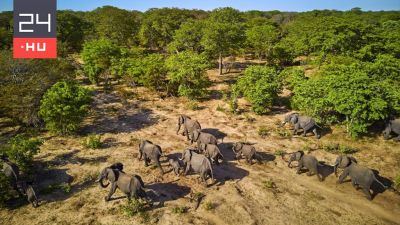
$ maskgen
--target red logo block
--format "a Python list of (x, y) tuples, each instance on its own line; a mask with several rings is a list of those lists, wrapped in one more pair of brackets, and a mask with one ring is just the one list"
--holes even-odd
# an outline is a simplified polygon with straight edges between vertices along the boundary
[(14, 58), (57, 58), (57, 39), (55, 38), (14, 38), (13, 41), (13, 54)]

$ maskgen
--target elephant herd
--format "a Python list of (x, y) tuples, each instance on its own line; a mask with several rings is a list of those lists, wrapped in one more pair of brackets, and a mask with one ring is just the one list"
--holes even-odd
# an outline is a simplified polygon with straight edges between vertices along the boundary
[[(213, 184), (215, 182), (214, 178), (213, 165), (217, 166), (225, 159), (219, 148), (217, 139), (214, 135), (202, 130), (200, 123), (188, 116), (181, 115), (178, 119), (177, 135), (182, 128), (182, 133), (191, 144), (196, 143), (195, 147), (189, 147), (183, 151), (180, 158), (174, 158), (170, 156), (168, 162), (176, 176), (184, 175), (185, 176), (192, 172), (200, 175), (201, 182), (207, 187), (207, 180), (210, 178)], [(142, 179), (139, 175), (129, 175), (124, 172), (122, 163), (116, 163), (104, 168), (103, 168), (97, 180), (102, 188), (107, 188), (111, 183), (111, 188), (104, 200), (109, 201), (117, 189), (125, 193), (128, 199), (135, 198), (139, 198), (151, 203), (151, 199), (147, 195), (145, 189), (145, 185)], [(343, 169), (343, 173), (339, 177), (337, 183), (342, 183), (348, 175), (351, 179), (352, 185), (356, 188), (362, 188), (368, 199), (372, 199), (370, 191), (371, 185), (374, 181), (386, 188), (382, 183), (377, 180), (372, 170), (363, 166), (358, 164), (357, 160), (351, 156), (341, 155), (337, 159), (334, 165), (334, 172), (337, 177), (337, 168)], [(1, 158), (3, 162), (3, 172), (9, 180), (12, 187), (21, 196), (25, 196), (34, 207), (38, 207), (38, 201), (31, 182), (27, 182), (20, 179), (18, 166), (9, 160), (4, 154)], [(293, 161), (298, 161), (297, 174), (301, 173), (302, 169), (305, 168), (308, 170), (307, 176), (316, 175), (321, 182), (324, 178), (320, 172), (321, 165), (317, 159), (311, 155), (305, 155), (303, 151), (291, 152), (288, 162), (289, 169)], [(151, 161), (157, 166), (163, 176), (165, 172), (161, 165), (160, 159), (163, 155), (161, 147), (148, 140), (141, 140), (138, 147), (139, 155), (139, 161), (143, 160), (146, 167)], [(298, 113), (291, 113), (285, 117), (282, 126), (290, 122), (294, 127), (293, 134), (297, 134), (299, 129), (303, 129), (303, 136), (310, 132), (314, 134), (316, 138), (320, 139), (319, 127), (313, 118), (299, 115)], [(252, 159), (262, 163), (262, 158), (253, 145), (246, 143), (238, 142), (233, 144), (232, 150), (236, 159), (244, 158), (250, 164), (252, 164)], [(388, 122), (383, 132), (385, 139), (389, 139), (392, 133), (398, 135), (394, 140), (400, 140), (400, 119), (395, 119)], [(107, 179), (108, 183), (104, 184)]]
[[(167, 156), (169, 165), (176, 176), (185, 176), (191, 173), (199, 174), (202, 183), (207, 187), (208, 185), (207, 180), (210, 179), (213, 184), (215, 182), (214, 178), (213, 165), (217, 166), (225, 159), (218, 146), (218, 141), (216, 137), (202, 129), (200, 123), (188, 116), (181, 115), (178, 119), (177, 135), (182, 128), (182, 134), (191, 144), (196, 143), (195, 147), (189, 147), (183, 151), (180, 158), (174, 158), (171, 156)], [(144, 184), (139, 175), (129, 176), (122, 171), (123, 164), (117, 163), (103, 169), (99, 177), (98, 181), (103, 188), (109, 186), (102, 183), (105, 178), (112, 184), (111, 190), (104, 200), (108, 201), (117, 188), (118, 188), (127, 195), (129, 199), (133, 197), (139, 197), (149, 202), (149, 199), (144, 191)], [(349, 175), (355, 188), (362, 188), (369, 200), (373, 199), (370, 192), (371, 184), (375, 181), (387, 188), (381, 182), (377, 180), (372, 170), (358, 164), (356, 159), (351, 156), (341, 155), (337, 159), (333, 167), (336, 176), (338, 168), (343, 169), (343, 173), (341, 174), (337, 183), (341, 183)], [(297, 172), (299, 175), (304, 167), (308, 171), (307, 176), (316, 175), (321, 182), (324, 178), (320, 171), (321, 165), (315, 157), (311, 155), (307, 155), (302, 151), (291, 153), (288, 162), (289, 169), (293, 161), (298, 161)], [(143, 160), (146, 167), (151, 161), (156, 165), (163, 175), (165, 172), (161, 165), (160, 159), (163, 155), (161, 147), (148, 140), (142, 140), (139, 144), (139, 160)], [(292, 123), (294, 127), (293, 133), (296, 134), (299, 129), (303, 129), (303, 137), (309, 132), (313, 132), (316, 138), (320, 138), (319, 127), (311, 117), (301, 116), (297, 113), (293, 113), (286, 116), (282, 123), (282, 127), (286, 123)], [(262, 160), (261, 154), (257, 153), (256, 148), (251, 144), (239, 142), (233, 144), (232, 149), (235, 159), (245, 158), (248, 163), (252, 165), (252, 160), (257, 160), (260, 164)]]

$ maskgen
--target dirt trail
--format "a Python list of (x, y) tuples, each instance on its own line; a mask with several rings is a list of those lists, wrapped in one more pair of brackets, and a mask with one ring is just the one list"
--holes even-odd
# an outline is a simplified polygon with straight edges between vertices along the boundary
[[(100, 91), (95, 95), (94, 109), (81, 131), (80, 136), (70, 137), (56, 137), (46, 136), (46, 141), (36, 159), (44, 171), (40, 174), (37, 188), (43, 190), (50, 184), (63, 182), (71, 184), (71, 190), (67, 192), (61, 188), (39, 195), (42, 201), (41, 206), (35, 210), (28, 205), (24, 205), (12, 210), (0, 210), (0, 224), (82, 224), (140, 224), (143, 218), (126, 216), (121, 208), (126, 202), (125, 197), (108, 202), (103, 201), (109, 189), (102, 189), (93, 181), (102, 167), (118, 161), (124, 163), (126, 173), (141, 175), (148, 190), (156, 192), (165, 203), (164, 207), (154, 209), (148, 212), (147, 224), (319, 224), (400, 224), (400, 195), (390, 191), (386, 191), (377, 195), (373, 201), (368, 201), (361, 191), (356, 191), (349, 182), (339, 185), (335, 183), (337, 178), (333, 174), (328, 165), (333, 163), (336, 156), (317, 147), (327, 143), (349, 143), (361, 150), (355, 154), (361, 163), (379, 171), (380, 175), (391, 179), (399, 169), (400, 155), (400, 144), (390, 141), (384, 142), (381, 137), (352, 142), (347, 140), (341, 130), (334, 130), (317, 141), (314, 137), (301, 137), (285, 138), (275, 134), (276, 123), (284, 117), (285, 112), (267, 116), (257, 116), (251, 113), (233, 115), (216, 108), (228, 108), (226, 101), (219, 97), (199, 103), (200, 109), (195, 111), (187, 110), (187, 103), (179, 98), (168, 98), (163, 100), (141, 88), (135, 90), (138, 97), (127, 96), (122, 94), (133, 90), (122, 86), (115, 86), (115, 90), (107, 94)], [(217, 184), (205, 189), (198, 181), (196, 175), (177, 177), (171, 172), (161, 177), (158, 170), (152, 166), (144, 167), (143, 162), (137, 160), (137, 142), (141, 139), (148, 139), (160, 145), (166, 155), (178, 157), (181, 151), (190, 145), (184, 136), (175, 134), (178, 114), (186, 114), (198, 120), (204, 128), (224, 139), (220, 146), (225, 158), (223, 165), (214, 168)], [(322, 183), (315, 176), (297, 175), (295, 169), (288, 168), (286, 162), (279, 157), (274, 156), (274, 151), (281, 150), (290, 152), (307, 147), (321, 161), (325, 161), (328, 175)], [(265, 159), (264, 163), (249, 165), (243, 160), (236, 162), (231, 151), (232, 142), (247, 141), (253, 143)], [(92, 150), (82, 148), (81, 143), (83, 136), (92, 132), (102, 134), (103, 145), (102, 149)], [(216, 76), (214, 71), (210, 71), (210, 77), (217, 83), (210, 90), (218, 91), (225, 88), (234, 75), (224, 76)], [(201, 192), (206, 195), (198, 209), (194, 211), (193, 204), (187, 198), (191, 192)], [(265, 138), (259, 136), (257, 130), (262, 125), (270, 131)], [(180, 214), (174, 213), (174, 207), (189, 207), (189, 212)], [(122, 193), (117, 191), (113, 197), (123, 197)], [(168, 172), (167, 162), (163, 161), (163, 165)], [(241, 101), (241, 107), (246, 108), (245, 102)]]

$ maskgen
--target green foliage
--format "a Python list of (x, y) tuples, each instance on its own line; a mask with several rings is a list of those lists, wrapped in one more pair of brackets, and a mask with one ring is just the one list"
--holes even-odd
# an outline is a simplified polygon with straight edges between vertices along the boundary
[(42, 140), (36, 138), (32, 138), (22, 134), (18, 134), (10, 140), (2, 151), (8, 156), (10, 160), (16, 163), (20, 170), (24, 172), (28, 172), (31, 168), (33, 160), (34, 155), (38, 153), (41, 146), (43, 142)]
[(229, 108), (230, 112), (236, 114), (234, 113), (238, 113), (238, 101), (236, 97), (235, 96), (231, 96), (231, 98), (229, 100)]
[(204, 50), (201, 44), (201, 40), (203, 36), (204, 22), (201, 20), (189, 20), (181, 25), (179, 29), (175, 31), (175, 33), (173, 37), (173, 41), (168, 45), (168, 50), (173, 53), (177, 52), (186, 51), (192, 51), (198, 53), (199, 53)]
[(269, 112), (273, 104), (281, 90), (281, 83), (277, 72), (274, 68), (263, 66), (249, 66), (245, 71), (243, 76), (239, 77), (236, 84), (233, 87), (233, 91), (236, 96), (243, 95), (252, 105), (252, 109), (256, 114), (261, 114)]
[(87, 30), (91, 30), (93, 25), (75, 13), (71, 11), (59, 11), (57, 14), (57, 40), (62, 43), (63, 43), (65, 47), (67, 52), (76, 52), (81, 50), (83, 42), (84, 42), (85, 36)]
[(101, 136), (99, 135), (93, 134), (89, 134), (84, 140), (82, 143), (83, 147), (87, 148), (96, 149), (100, 148), (101, 146)]
[(178, 54), (172, 55), (168, 58), (166, 62), (166, 66), (168, 70), (168, 92), (181, 96), (185, 96), (191, 99), (204, 97), (207, 93), (206, 87), (209, 87), (210, 83), (205, 70), (209, 67), (208, 61), (204, 55), (200, 55), (193, 52), (186, 51)]
[(74, 68), (68, 60), (61, 58), (54, 60), (32, 59), (24, 59), (14, 60), (11, 51), (5, 51), (0, 51), (0, 117), (7, 117), (13, 120), (20, 125), (33, 125), (38, 126), (40, 122), (38, 114), (41, 99), (43, 95), (53, 84), (62, 79), (69, 79), (74, 77)]
[(399, 171), (396, 176), (394, 180), (394, 185), (395, 183), (396, 187), (400, 187), (400, 171)]
[(269, 131), (267, 127), (263, 126), (260, 126), (257, 131), (257, 132), (260, 137), (264, 138), (269, 135)]
[(173, 213), (178, 214), (183, 214), (188, 212), (188, 207), (182, 206), (175, 206), (172, 210)]
[(275, 181), (274, 183), (272, 180), (265, 180), (263, 181), (262, 182), (263, 188), (266, 189), (275, 189), (276, 187)]
[(290, 90), (294, 90), (292, 89), (299, 83), (303, 82), (306, 78), (303, 69), (299, 67), (288, 67), (281, 71), (279, 75), (281, 80), (282, 80), (284, 85)]
[(345, 117), (344, 123), (350, 136), (356, 137), (367, 132), (367, 128), (374, 122), (388, 117), (400, 113), (400, 90), (396, 89), (393, 84), (398, 83), (395, 78), (391, 77), (392, 71), (396, 71), (396, 66), (386, 66), (387, 70), (382, 70), (376, 69), (383, 63), (379, 59), (375, 63), (362, 63), (347, 65), (327, 65), (322, 68), (318, 77), (297, 83), (293, 90), (293, 106), (301, 110), (326, 122), (342, 122), (340, 118)]
[(264, 56), (270, 57), (269, 56), (273, 48), (273, 46), (278, 39), (279, 33), (275, 27), (271, 25), (267, 24), (268, 25), (259, 25), (249, 28), (246, 32), (246, 39), (248, 44), (259, 58), (261, 58)]
[(167, 69), (166, 69), (164, 56), (161, 54), (150, 54), (141, 58), (131, 58), (129, 64), (128, 68), (127, 73), (128, 80), (132, 80), (136, 83), (155, 90), (162, 90), (166, 88), (166, 81)]
[(84, 88), (73, 82), (69, 81), (63, 81), (55, 84), (45, 93), (41, 102), (39, 113), (45, 122), (46, 124), (46, 128), (55, 133), (66, 134), (72, 133), (78, 129), (79, 125), (87, 113), (91, 99), (90, 91), (88, 89)]
[(188, 110), (190, 110), (195, 111), (200, 109), (201, 108), (198, 103), (199, 102), (191, 100), (189, 101), (185, 104), (185, 108)]
[(93, 84), (99, 84), (100, 80), (100, 75), (103, 73), (110, 73), (107, 71), (111, 65), (113, 57), (117, 57), (118, 58), (120, 54), (120, 50), (118, 46), (117, 46), (107, 39), (101, 39), (89, 41), (85, 43), (81, 54), (84, 64), (84, 71), (85, 73)]
[(203, 207), (204, 207), (205, 210), (210, 211), (214, 209), (215, 209), (216, 206), (217, 205), (209, 201), (208, 201), (206, 202), (205, 202)]
[(356, 149), (345, 145), (335, 144), (330, 143), (330, 144), (323, 145), (323, 147), (322, 147), (325, 151), (333, 153), (348, 154), (352, 154), (357, 152), (358, 150)]
[(286, 154), (287, 153), (283, 150), (279, 149), (280, 150), (275, 151), (274, 155), (278, 156), (282, 156)]
[(7, 176), (1, 171), (0, 172), (0, 208), (4, 207), (7, 201), (11, 199), (13, 195), (12, 194), (11, 189), (11, 185)]
[(134, 198), (133, 198), (126, 204), (121, 206), (121, 208), (127, 216), (132, 217), (137, 215), (141, 215), (145, 213), (145, 204), (139, 201), (138, 199)]

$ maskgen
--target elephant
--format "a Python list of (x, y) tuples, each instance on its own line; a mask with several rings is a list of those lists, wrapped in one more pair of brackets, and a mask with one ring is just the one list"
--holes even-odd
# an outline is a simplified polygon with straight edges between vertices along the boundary
[(334, 167), (334, 173), (337, 178), (337, 168), (339, 168), (343, 169), (347, 167), (351, 162), (357, 163), (357, 161), (354, 157), (347, 155), (342, 155), (338, 156), (335, 162)]
[(292, 153), (289, 159), (288, 167), (291, 168), (291, 163), (294, 161), (298, 161), (297, 171), (297, 175), (301, 173), (301, 169), (304, 167), (308, 170), (307, 175), (310, 176), (314, 174), (318, 176), (319, 181), (323, 181), (323, 177), (322, 176), (319, 172), (318, 166), (321, 166), (318, 161), (314, 156), (310, 155), (305, 155), (303, 151), (299, 151)]
[(284, 120), (281, 126), (283, 126), (288, 122), (294, 125), (293, 134), (293, 135), (297, 134), (298, 129), (303, 129), (303, 137), (304, 135), (305, 137), (308, 132), (312, 131), (317, 139), (318, 139), (322, 136), (318, 133), (317, 128), (318, 126), (313, 118), (306, 116), (301, 116), (297, 113), (292, 113), (288, 115), (287, 115)]
[(346, 160), (347, 162), (349, 162), (340, 176), (337, 182), (339, 184), (343, 183), (344, 179), (348, 176), (350, 176), (352, 184), (354, 188), (358, 189), (358, 187), (361, 187), (366, 196), (367, 200), (372, 200), (372, 196), (370, 192), (371, 186), (374, 181), (375, 181), (381, 185), (384, 189), (387, 189), (388, 187), (381, 183), (376, 177), (373, 171), (370, 169), (366, 167), (357, 164), (357, 163), (350, 160), (347, 160), (344, 157), (345, 161), (344, 163), (342, 163), (339, 158), (339, 164), (341, 165), (345, 165)]
[(32, 186), (32, 182), (22, 182), (22, 190), (23, 192), (26, 196), (29, 203), (31, 203), (34, 208), (38, 207), (39, 206), (37, 197), (35, 192)]
[(123, 171), (123, 164), (119, 162), (113, 164), (109, 167), (112, 169), (116, 170)]
[(201, 130), (194, 130), (191, 135), (191, 143), (196, 142), (197, 142), (197, 147), (200, 152), (201, 150), (200, 145), (201, 143), (206, 144), (212, 144), (217, 145), (217, 139), (214, 135), (200, 131)]
[(154, 144), (150, 141), (146, 140), (142, 140), (139, 145), (139, 154), (140, 152), (139, 160), (141, 160), (143, 155), (145, 166), (147, 167), (149, 162), (151, 161), (155, 162), (158, 168), (160, 169), (162, 175), (164, 172), (161, 166), (160, 159), (160, 158), (162, 155), (162, 151), (160, 146)]
[[(127, 195), (128, 199), (135, 198), (135, 199), (140, 198), (145, 199), (148, 203), (148, 198), (146, 193), (144, 189), (144, 185), (143, 181), (139, 175), (135, 175), (131, 176), (119, 170), (110, 168), (111, 167), (105, 167), (101, 172), (97, 180), (102, 188), (106, 188), (111, 182), (111, 188), (108, 194), (105, 198), (105, 201), (110, 201), (111, 197), (115, 192), (117, 188)], [(103, 182), (104, 178), (110, 182), (108, 184), (104, 184)]]
[(257, 161), (261, 163), (261, 158), (257, 153), (255, 147), (249, 144), (245, 144), (241, 142), (236, 142), (238, 143), (233, 144), (232, 150), (233, 150), (236, 159), (239, 160), (242, 155), (244, 156), (249, 164), (252, 164), (252, 159), (256, 159)]
[(208, 144), (200, 143), (200, 151), (204, 152), (205, 156), (212, 162), (213, 162), (217, 165), (219, 165), (219, 159), (223, 160), (223, 156), (218, 146), (213, 144)]
[(398, 136), (393, 139), (400, 142), (400, 119), (393, 119), (395, 120), (391, 120), (387, 123), (385, 128), (383, 132), (384, 138), (386, 140), (390, 139), (391, 137), (391, 133), (393, 133), (397, 135)]
[(17, 192), (20, 197), (24, 196), (23, 195), (19, 189), (17, 183), (18, 185), (19, 179), (19, 167), (15, 164), (7, 159), (9, 158), (5, 156), (0, 157), (3, 161), (3, 166), (2, 171), (8, 178), (13, 189)]
[(187, 139), (187, 141), (189, 141), (191, 136), (191, 133), (196, 130), (201, 130), (201, 126), (199, 122), (196, 120), (192, 120), (191, 117), (184, 115), (180, 115), (178, 121), (178, 128), (176, 133), (177, 135), (179, 131), (182, 125), (183, 125), (183, 135), (185, 135)]
[(190, 149), (185, 149), (180, 160), (184, 161), (185, 167), (184, 175), (185, 177), (188, 173), (190, 169), (194, 172), (200, 174), (200, 177), (206, 187), (207, 187), (207, 176), (208, 174), (211, 178), (213, 183), (214, 180), (213, 171), (211, 163), (209, 159), (203, 155), (201, 154), (196, 153), (195, 151)]
[(181, 171), (182, 167), (178, 160), (170, 159), (169, 158), (169, 162), (168, 160), (170, 166), (172, 167), (175, 174), (175, 175), (179, 176)]

